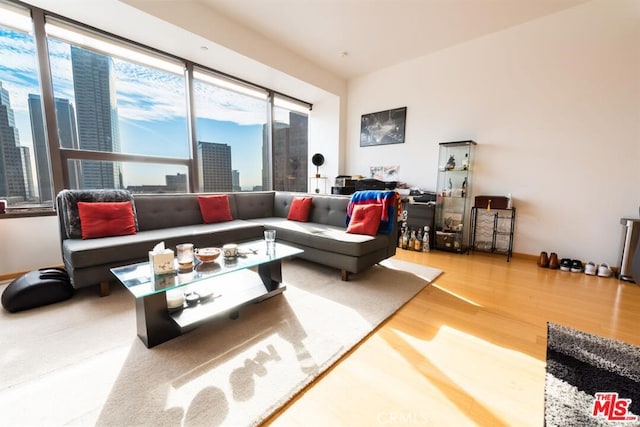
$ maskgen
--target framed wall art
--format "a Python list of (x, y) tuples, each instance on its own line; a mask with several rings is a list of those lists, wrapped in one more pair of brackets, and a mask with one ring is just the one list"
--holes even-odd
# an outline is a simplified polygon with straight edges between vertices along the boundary
[(406, 113), (407, 107), (399, 108), (361, 115), (360, 147), (371, 146), (404, 143), (405, 133)]

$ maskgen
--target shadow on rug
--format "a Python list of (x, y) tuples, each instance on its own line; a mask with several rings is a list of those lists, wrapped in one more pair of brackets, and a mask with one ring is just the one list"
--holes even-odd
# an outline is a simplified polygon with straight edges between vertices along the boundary
[(545, 384), (545, 426), (600, 426), (611, 425), (640, 426), (640, 352), (640, 348), (618, 341), (600, 337), (577, 330), (548, 322), (548, 329), (546, 379)]

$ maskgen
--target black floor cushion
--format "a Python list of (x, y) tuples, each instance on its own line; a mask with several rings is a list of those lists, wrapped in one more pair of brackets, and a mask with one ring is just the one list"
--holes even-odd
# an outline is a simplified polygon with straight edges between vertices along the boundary
[(16, 312), (41, 306), (65, 300), (71, 298), (74, 292), (68, 274), (64, 269), (54, 268), (44, 268), (29, 272), (16, 279), (7, 286), (2, 294), (1, 301), (4, 308), (10, 312)]

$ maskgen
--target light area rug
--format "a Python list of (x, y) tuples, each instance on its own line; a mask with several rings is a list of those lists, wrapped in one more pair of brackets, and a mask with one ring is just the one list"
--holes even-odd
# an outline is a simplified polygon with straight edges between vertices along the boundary
[[(640, 356), (640, 348), (618, 341), (601, 337), (571, 328), (549, 322), (548, 327), (546, 376), (545, 381), (545, 426), (640, 426)], [(607, 395), (598, 397), (599, 392)], [(596, 400), (600, 401), (596, 409)]]
[(11, 315), (3, 310), (0, 315), (1, 369), (0, 376), (0, 411), (3, 425), (22, 426), (90, 425), (107, 426), (175, 426), (256, 425), (291, 399), (438, 276), (440, 270), (392, 259), (387, 260), (343, 283), (337, 270), (296, 259), (283, 262), (283, 280), (288, 286), (283, 294), (241, 310), (239, 319), (221, 318), (150, 350), (136, 337), (134, 298), (120, 286), (114, 286), (110, 296), (100, 299), (94, 290), (79, 291), (72, 300)]

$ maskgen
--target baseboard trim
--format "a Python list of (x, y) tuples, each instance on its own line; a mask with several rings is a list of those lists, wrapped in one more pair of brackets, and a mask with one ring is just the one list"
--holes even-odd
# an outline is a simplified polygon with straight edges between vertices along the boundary
[[(0, 281), (12, 280), (21, 276), (32, 270), (28, 270), (26, 271), (22, 271), (4, 274), (0, 274)], [(64, 268), (64, 265), (57, 265), (53, 266), (47, 267), (41, 267), (44, 268)]]
[(539, 257), (539, 255), (535, 255), (523, 253), (514, 252), (512, 255), (512, 257), (522, 259), (533, 260), (537, 260)]

